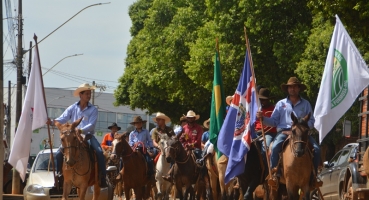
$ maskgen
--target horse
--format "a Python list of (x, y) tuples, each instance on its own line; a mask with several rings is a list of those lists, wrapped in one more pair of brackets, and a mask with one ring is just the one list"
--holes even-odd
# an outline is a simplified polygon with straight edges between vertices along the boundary
[(62, 199), (65, 200), (67, 199), (73, 185), (78, 188), (77, 192), (80, 199), (84, 200), (85, 198), (86, 191), (88, 187), (94, 185), (93, 199), (97, 200), (100, 194), (100, 189), (98, 175), (98, 169), (95, 155), (95, 164), (90, 160), (89, 149), (87, 142), (83, 142), (82, 143), (83, 139), (81, 135), (74, 130), (79, 125), (82, 120), (82, 117), (72, 123), (60, 124), (59, 122), (55, 122), (56, 127), (59, 129), (61, 142), (64, 149), (63, 156), (64, 156), (63, 169), (64, 180), (63, 187), (63, 192)]
[[(310, 200), (310, 188), (309, 184), (313, 168), (311, 148), (309, 145), (309, 134), (308, 136), (309, 128), (308, 123), (307, 123), (310, 118), (310, 113), (301, 119), (299, 119), (291, 112), (291, 118), (293, 122), (291, 127), (292, 133), (289, 137), (288, 142), (285, 146), (282, 151), (282, 163), (283, 169), (282, 176), (280, 181), (281, 183), (285, 182), (288, 198), (289, 199), (300, 199), (299, 190), (301, 190), (305, 200)], [(271, 199), (275, 199), (275, 192), (270, 191)]]
[(120, 172), (122, 176), (121, 180), (124, 186), (124, 192), (126, 200), (131, 198), (130, 189), (133, 189), (135, 193), (136, 199), (140, 199), (139, 200), (148, 198), (151, 188), (152, 184), (147, 174), (148, 170), (147, 164), (143, 154), (139, 151), (134, 151), (130, 146), (123, 136), (119, 136), (114, 138), (111, 158), (116, 164), (121, 157), (124, 166)]
[(167, 141), (169, 137), (169, 136), (165, 135), (167, 134), (161, 135), (159, 133), (160, 141), (158, 142), (160, 151), (159, 155), (156, 165), (156, 173), (155, 178), (157, 182), (156, 183), (156, 187), (158, 191), (157, 194), (157, 199), (163, 199), (168, 200), (169, 198), (170, 188), (171, 184), (167, 181), (166, 181), (161, 177), (164, 175), (168, 172), (170, 168), (170, 163), (166, 162), (166, 157), (165, 150), (168, 146)]
[(116, 168), (116, 170), (107, 170), (107, 177), (110, 184), (114, 190), (114, 195), (118, 197), (121, 200), (122, 200), (123, 191), (123, 187), (121, 182), (116, 180), (117, 175), (119, 174), (120, 168), (120, 162), (116, 163), (112, 162), (110, 159), (111, 154), (112, 150), (111, 149), (105, 150), (103, 148), (103, 154), (105, 158), (106, 163), (105, 163), (107, 168), (109, 169), (110, 166), (115, 166)]
[[(194, 154), (190, 151), (186, 152), (180, 141), (175, 137), (175, 136), (167, 140), (168, 147), (165, 151), (166, 157), (167, 162), (171, 162), (172, 158), (176, 163), (171, 167), (174, 167), (173, 170), (174, 179), (177, 192), (180, 199), (188, 199), (188, 194), (190, 194), (190, 199), (194, 200), (195, 194), (193, 187), (192, 189), (192, 184), (196, 184), (199, 189), (197, 192), (197, 199), (200, 199), (200, 196), (204, 193), (202, 185), (199, 185), (200, 171), (196, 163)], [(182, 189), (183, 186), (185, 186), (186, 190), (185, 194), (183, 196)]]
[[(261, 152), (261, 145), (262, 145), (258, 138), (254, 140), (253, 141), (250, 146), (250, 149), (247, 154), (247, 159), (244, 172), (240, 175), (237, 176), (240, 184), (240, 187), (244, 194), (243, 197), (244, 200), (250, 200), (254, 199), (253, 194), (258, 185), (266, 183), (264, 181), (264, 179), (268, 171), (263, 161), (263, 158)], [(264, 188), (268, 188), (266, 186), (266, 184)]]

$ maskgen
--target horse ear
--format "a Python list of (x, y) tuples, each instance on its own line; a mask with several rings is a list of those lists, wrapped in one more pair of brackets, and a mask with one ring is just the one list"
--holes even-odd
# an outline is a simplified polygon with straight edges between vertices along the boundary
[(59, 129), (60, 129), (60, 127), (62, 124), (55, 120), (54, 123), (55, 126)]
[(72, 127), (74, 128), (78, 126), (82, 120), (84, 118), (82, 117), (72, 123)]
[(302, 119), (306, 122), (308, 122), (311, 116), (311, 112), (310, 112)]
[(291, 112), (291, 118), (293, 122), (293, 125), (298, 124), (298, 120), (296, 116), (295, 116), (293, 112)]

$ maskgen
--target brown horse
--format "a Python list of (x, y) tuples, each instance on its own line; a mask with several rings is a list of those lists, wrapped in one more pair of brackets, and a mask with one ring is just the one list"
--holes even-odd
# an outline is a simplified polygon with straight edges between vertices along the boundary
[[(312, 171), (313, 167), (312, 159), (312, 155), (310, 150), (308, 137), (309, 127), (307, 122), (310, 118), (310, 113), (303, 118), (299, 119), (291, 112), (291, 118), (293, 122), (291, 129), (292, 129), (292, 133), (289, 137), (288, 145), (284, 149), (282, 154), (283, 170), (283, 174), (285, 181), (288, 197), (290, 199), (300, 199), (299, 190), (301, 190), (305, 196), (304, 199), (306, 200), (310, 199), (310, 189), (309, 184)], [(281, 183), (283, 180), (281, 176)]]
[[(194, 193), (194, 188), (192, 188), (192, 184), (196, 184), (197, 192), (197, 200), (205, 193), (205, 184), (200, 184), (199, 178), (200, 170), (197, 166), (194, 154), (190, 151), (186, 151), (179, 140), (175, 136), (167, 140), (168, 147), (165, 151), (167, 162), (170, 162), (172, 158), (175, 162), (173, 166), (173, 172), (175, 184), (177, 191), (177, 193), (180, 199), (188, 199), (188, 194), (190, 194), (190, 199), (195, 199)], [(182, 191), (182, 187), (186, 188), (185, 194), (183, 195)]]
[(126, 200), (131, 198), (130, 191), (131, 187), (135, 193), (136, 199), (140, 200), (142, 199), (146, 199), (149, 197), (151, 188), (153, 184), (147, 175), (147, 170), (148, 170), (146, 161), (144, 157), (140, 151), (133, 151), (128, 143), (123, 136), (119, 136), (114, 138), (113, 145), (113, 149), (112, 153), (111, 158), (116, 163), (120, 157), (125, 165), (120, 172), (122, 176), (121, 180), (124, 186), (124, 192)]
[(78, 188), (78, 195), (81, 200), (84, 200), (85, 198), (86, 191), (88, 187), (94, 185), (93, 199), (97, 200), (100, 194), (100, 188), (98, 180), (98, 170), (97, 166), (96, 157), (95, 158), (95, 164), (90, 159), (88, 145), (86, 142), (82, 142), (83, 140), (81, 133), (75, 131), (75, 129), (79, 124), (82, 120), (82, 117), (71, 124), (67, 123), (65, 124), (61, 124), (58, 122), (54, 122), (60, 132), (60, 137), (62, 145), (64, 149), (63, 156), (64, 156), (63, 169), (64, 182), (63, 185), (63, 195), (62, 199), (65, 200), (67, 199), (73, 185)]

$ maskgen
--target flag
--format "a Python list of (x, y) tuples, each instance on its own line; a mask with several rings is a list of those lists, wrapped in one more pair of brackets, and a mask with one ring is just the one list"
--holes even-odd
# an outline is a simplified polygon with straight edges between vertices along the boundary
[(256, 138), (254, 123), (256, 119), (256, 113), (258, 109), (257, 102), (255, 85), (255, 81), (247, 50), (246, 53), (244, 66), (237, 88), (222, 127), (219, 134), (218, 143), (218, 149), (229, 158), (225, 176), (225, 183), (227, 183), (234, 177), (244, 172), (247, 152), (248, 152), (253, 138)]
[(43, 91), (43, 83), (41, 73), (41, 68), (38, 53), (38, 49), (36, 44), (35, 48), (34, 53), (33, 65), (31, 69), (29, 81), (25, 96), (24, 104), (14, 139), (9, 158), (9, 162), (19, 173), (23, 181), (25, 180), (26, 170), (30, 152), (31, 138), (33, 130), (37, 129), (45, 125), (48, 117), (47, 114), (45, 101)]
[(217, 51), (216, 51), (214, 63), (214, 77), (213, 84), (212, 101), (211, 105), (210, 122), (210, 136), (209, 134), (210, 141), (214, 146), (216, 150), (218, 158), (221, 156), (221, 152), (219, 151), (217, 147), (217, 143), (218, 135), (223, 123), (226, 111), (225, 98), (222, 80), (222, 76), (220, 66), (219, 52)]
[(336, 14), (336, 22), (327, 57), (323, 75), (314, 112), (315, 122), (314, 127), (319, 131), (320, 143), (336, 123), (351, 106), (359, 95), (369, 83), (369, 74), (367, 66), (364, 60), (345, 29), (338, 16)]

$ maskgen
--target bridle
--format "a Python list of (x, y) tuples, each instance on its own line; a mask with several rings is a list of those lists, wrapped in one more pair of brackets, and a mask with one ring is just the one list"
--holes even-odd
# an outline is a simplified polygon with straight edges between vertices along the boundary
[[(174, 158), (173, 158), (176, 163), (182, 164), (186, 163), (189, 159), (190, 158), (190, 154), (187, 154), (186, 159), (185, 157), (184, 161), (178, 161), (177, 158), (177, 152), (179, 149), (179, 147), (173, 147), (170, 145), (166, 147), (165, 150), (168, 148), (169, 149), (174, 149)], [(177, 143), (176, 141), (174, 144)]]
[[(294, 140), (295, 136), (295, 134), (293, 130), (292, 132), (291, 138), (290, 140), (290, 144), (291, 150), (294, 154), (294, 155), (296, 158), (298, 154), (297, 152), (298, 150), (296, 146), (297, 144), (301, 144), (305, 145), (304, 148), (305, 152), (304, 150), (304, 154), (307, 149), (307, 140), (305, 141), (301, 140), (303, 139), (298, 140)], [(302, 138), (301, 136), (300, 138)]]

